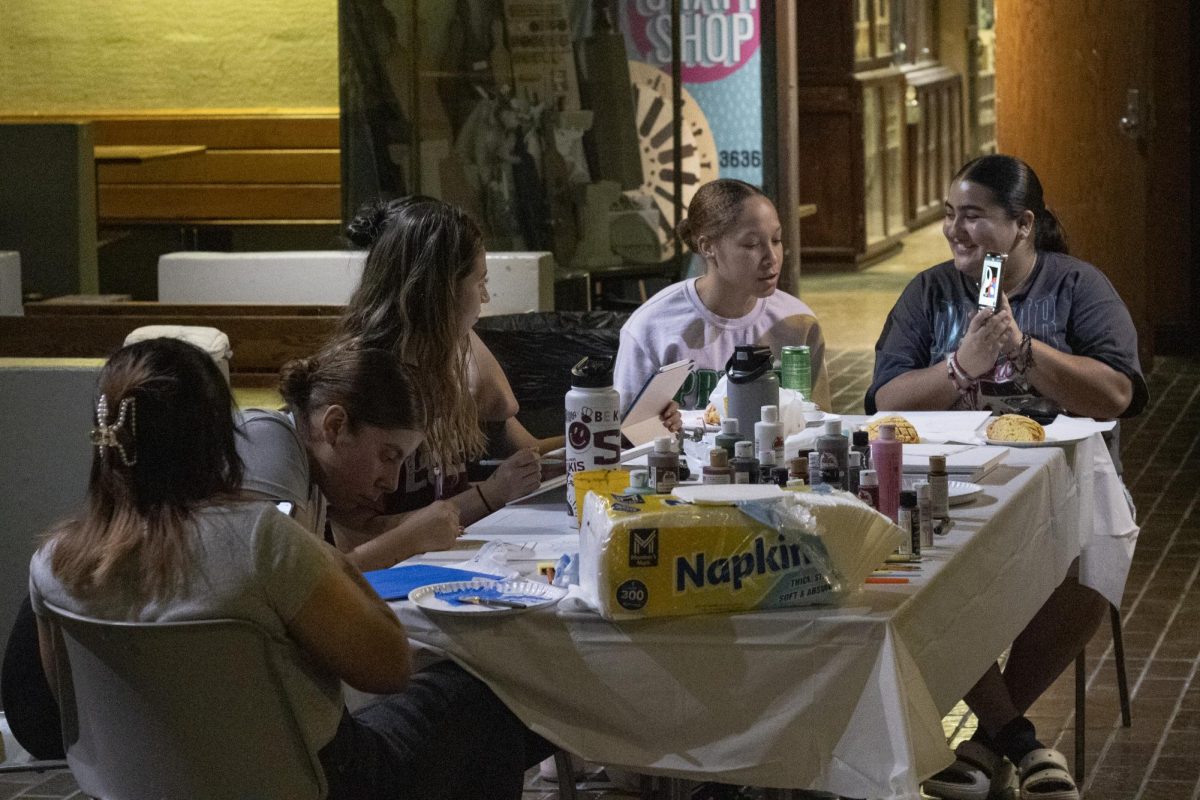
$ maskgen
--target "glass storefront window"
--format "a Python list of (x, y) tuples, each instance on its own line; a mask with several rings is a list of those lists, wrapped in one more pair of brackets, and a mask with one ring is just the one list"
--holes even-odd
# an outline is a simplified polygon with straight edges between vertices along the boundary
[[(340, 0), (344, 212), (348, 217), (366, 199), (426, 193), (460, 205), (482, 224), (490, 250), (552, 250), (559, 264), (590, 269), (631, 264), (668, 264), (678, 255), (673, 226), (698, 186), (719, 176), (738, 177), (761, 186), (770, 168), (764, 156), (762, 98), (775, 84), (762, 70), (764, 38), (759, 0), (736, 0), (723, 4), (681, 2), (678, 17), (667, 0)], [(680, 114), (674, 114), (674, 71), (682, 77)], [(673, 26), (678, 26), (679, 53), (672, 48)]]

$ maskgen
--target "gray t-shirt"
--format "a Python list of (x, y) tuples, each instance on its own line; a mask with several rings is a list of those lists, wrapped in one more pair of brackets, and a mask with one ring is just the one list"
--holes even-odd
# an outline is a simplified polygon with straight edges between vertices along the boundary
[(37, 550), (30, 563), (30, 594), (34, 611), (44, 615), (46, 601), (72, 612), (99, 619), (126, 621), (161, 622), (231, 618), (251, 621), (269, 632), (283, 687), (314, 753), (331, 740), (336, 731), (344, 706), (340, 680), (311, 661), (287, 633), (286, 626), (306, 602), (320, 579), (339, 568), (321, 548), (326, 546), (268, 503), (253, 501), (201, 508), (195, 512), (187, 541), (187, 573), (173, 596), (144, 603), (129, 586), (121, 586), (94, 597), (76, 598), (53, 575), (50, 560), (54, 545), (53, 540)]
[(275, 500), (293, 504), (291, 516), (304, 527), (320, 537), (324, 537), (327, 506), (324, 496), (312, 479), (306, 451), (291, 415), (287, 412), (261, 409), (246, 409), (237, 416), (236, 449), (244, 464), (243, 488)]
[[(1031, 277), (1021, 291), (1008, 298), (1020, 330), (1061, 352), (1094, 358), (1130, 378), (1133, 386), (1132, 400), (1121, 416), (1130, 417), (1140, 413), (1148, 400), (1148, 391), (1138, 360), (1137, 335), (1128, 310), (1107, 278), (1093, 266), (1062, 253), (1039, 252)], [(907, 286), (888, 317), (876, 346), (875, 376), (863, 402), (868, 415), (876, 412), (875, 394), (879, 388), (901, 374), (942, 362), (958, 347), (976, 307), (979, 285), (948, 261), (919, 273)], [(980, 384), (982, 406), (1001, 413), (1016, 412), (1038, 417), (1053, 417), (1062, 410), (1022, 381), (1006, 358), (1000, 357), (991, 374), (984, 377)]]

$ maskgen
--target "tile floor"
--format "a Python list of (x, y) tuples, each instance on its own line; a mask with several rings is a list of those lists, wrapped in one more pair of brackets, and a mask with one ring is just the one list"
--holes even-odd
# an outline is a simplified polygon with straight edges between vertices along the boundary
[[(1111, 638), (1104, 624), (1087, 650), (1086, 760), (1083, 793), (1086, 800), (1200, 800), (1200, 681), (1195, 680), (1200, 664), (1200, 433), (1200, 357), (1159, 357), (1148, 375), (1152, 401), (1146, 412), (1123, 425), (1122, 438), (1127, 483), (1137, 504), (1142, 529), (1121, 611), (1132, 702), (1132, 728), (1120, 726)], [(861, 402), (873, 368), (873, 341), (896, 296), (914, 272), (944, 258), (945, 246), (936, 225), (914, 233), (898, 255), (858, 274), (805, 277), (800, 292), (825, 324), (835, 410), (861, 414)], [(1068, 670), (1030, 712), (1042, 738), (1073, 758), (1075, 725), (1073, 670)], [(80, 798), (68, 773), (42, 775), (0, 774), (0, 798)], [(949, 741), (969, 735), (975, 721), (961, 706), (943, 720)], [(557, 787), (531, 773), (524, 800), (551, 800), (558, 797)], [(594, 800), (634, 797), (638, 794), (592, 783), (579, 796)]]

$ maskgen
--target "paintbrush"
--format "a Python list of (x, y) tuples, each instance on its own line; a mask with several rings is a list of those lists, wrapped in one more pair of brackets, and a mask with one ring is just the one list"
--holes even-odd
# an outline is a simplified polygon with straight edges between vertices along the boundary
[(520, 602), (498, 598), (488, 598), (472, 595), (458, 597), (458, 602), (498, 608), (515, 609), (527, 609), (528, 605)]

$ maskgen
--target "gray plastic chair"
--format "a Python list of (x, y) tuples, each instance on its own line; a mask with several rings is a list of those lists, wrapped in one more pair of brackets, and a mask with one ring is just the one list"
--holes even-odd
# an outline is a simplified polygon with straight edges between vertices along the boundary
[(323, 767), (306, 744), (275, 668), (266, 631), (244, 620), (221, 620), (168, 623), (135, 623), (94, 620), (50, 606), (65, 749), (71, 771), (84, 793), (105, 800), (181, 800), (201, 797), (210, 800), (295, 800), (324, 797), (327, 791)]

